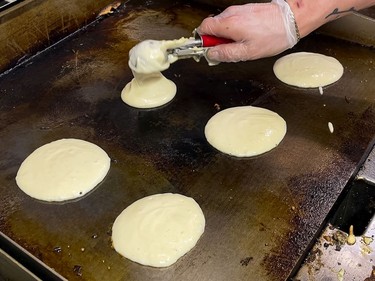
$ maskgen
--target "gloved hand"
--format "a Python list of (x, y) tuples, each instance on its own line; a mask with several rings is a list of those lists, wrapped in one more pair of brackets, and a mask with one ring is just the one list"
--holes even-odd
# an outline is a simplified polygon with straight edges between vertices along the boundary
[(255, 59), (272, 56), (280, 53), (287, 49), (292, 47), (298, 42), (299, 38), (298, 28), (296, 26), (294, 16), (288, 4), (282, 0), (274, 0), (269, 3), (255, 3), (229, 7), (220, 14), (214, 17), (205, 18), (197, 30), (199, 34), (205, 34), (234, 40), (234, 43), (226, 44), (217, 46), (210, 49), (207, 54), (208, 58), (213, 61), (224, 62), (235, 62)]

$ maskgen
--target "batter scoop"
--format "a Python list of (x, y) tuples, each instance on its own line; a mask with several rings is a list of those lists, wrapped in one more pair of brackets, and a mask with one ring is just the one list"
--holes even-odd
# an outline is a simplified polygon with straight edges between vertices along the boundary
[[(193, 58), (198, 62), (202, 56), (207, 59), (206, 54), (207, 48), (219, 44), (231, 43), (230, 40), (208, 36), (200, 36), (196, 33), (194, 37), (186, 38), (182, 38), (174, 40), (146, 40), (141, 42), (132, 48), (129, 53), (129, 60), (128, 64), (133, 73), (134, 79), (129, 83), (125, 87), (122, 91), (121, 96), (122, 100), (127, 104), (133, 107), (140, 108), (152, 108), (161, 106), (171, 101), (177, 92), (177, 88), (174, 82), (166, 78), (161, 72), (169, 68), (171, 64), (175, 62), (179, 59)], [(215, 65), (216, 63), (208, 60), (209, 65)]]

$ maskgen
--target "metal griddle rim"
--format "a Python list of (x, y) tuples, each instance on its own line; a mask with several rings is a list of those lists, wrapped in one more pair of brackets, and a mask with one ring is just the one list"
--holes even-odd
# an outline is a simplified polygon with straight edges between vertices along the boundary
[(30, 272), (43, 280), (59, 281), (63, 280), (67, 280), (62, 276), (49, 267), (26, 250), (18, 245), (17, 243), (8, 237), (0, 231), (0, 247), (3, 251), (25, 267), (25, 269), (30, 271)]

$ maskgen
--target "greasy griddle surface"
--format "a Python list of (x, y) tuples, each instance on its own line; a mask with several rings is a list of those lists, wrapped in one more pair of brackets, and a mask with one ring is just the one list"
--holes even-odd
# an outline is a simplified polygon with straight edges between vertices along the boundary
[[(272, 67), (277, 57), (257, 61), (208, 67), (205, 61), (184, 60), (174, 64), (164, 73), (177, 84), (178, 92), (174, 100), (164, 107), (148, 110), (132, 109), (121, 101), (119, 93), (132, 76), (127, 64), (129, 49), (139, 41), (147, 39), (174, 39), (189, 35), (205, 16), (217, 11), (196, 6), (165, 2), (157, 5), (149, 1), (141, 6), (129, 4), (120, 12), (82, 31), (0, 78), (0, 168), (0, 231), (69, 280), (285, 280), (313, 239), (334, 203), (366, 154), (375, 133), (374, 98), (374, 72), (375, 54), (373, 50), (314, 34), (301, 41), (293, 51), (312, 51), (336, 57), (345, 66), (345, 74), (339, 82), (324, 88), (323, 96), (317, 89), (298, 89), (279, 82), (273, 74)], [(206, 218), (205, 232), (194, 249), (169, 268), (159, 269), (142, 266), (121, 257), (111, 248), (110, 235), (111, 225), (118, 214), (136, 200), (148, 195), (172, 191), (193, 197), (201, 206)], [(62, 204), (50, 204), (33, 200), (18, 189), (14, 179), (20, 164), (33, 150), (50, 141), (71, 137), (91, 141), (106, 150), (112, 159), (111, 169), (105, 180), (90, 194), (78, 201)], [(249, 104), (274, 110), (286, 120), (288, 127), (286, 137), (276, 149), (258, 157), (242, 159), (227, 156), (213, 149), (204, 138), (204, 126), (217, 109)], [(329, 132), (328, 121), (334, 124), (334, 133)], [(75, 266), (81, 266), (81, 276), (74, 271)]]

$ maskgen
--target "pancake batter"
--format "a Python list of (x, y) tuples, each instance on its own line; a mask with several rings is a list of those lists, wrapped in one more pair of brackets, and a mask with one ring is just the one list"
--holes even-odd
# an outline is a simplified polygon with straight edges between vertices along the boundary
[(215, 148), (224, 153), (238, 157), (244, 157), (255, 156), (266, 152), (276, 147), (285, 136), (287, 128), (284, 119), (277, 114), (269, 110), (257, 107), (249, 106), (240, 106), (223, 110), (214, 115), (207, 123), (205, 127), (205, 135), (208, 142)]
[(303, 88), (322, 87), (333, 83), (339, 80), (343, 74), (343, 67), (339, 61), (335, 58), (316, 53), (303, 52), (299, 52), (283, 56), (275, 62), (273, 69), (277, 78), (286, 84)]
[(133, 73), (134, 79), (126, 85), (121, 94), (121, 97), (124, 102), (129, 105), (138, 108), (151, 108), (160, 106), (166, 104), (174, 98), (177, 90), (176, 85), (170, 80), (164, 77), (160, 72), (169, 68), (170, 64), (177, 61), (178, 57), (167, 53), (167, 49), (175, 48), (183, 45), (190, 39), (184, 38), (176, 40), (164, 40), (160, 41), (154, 40), (148, 40), (141, 42), (132, 48), (129, 53), (129, 66)]
[(121, 255), (131, 260), (141, 264), (156, 267), (166, 267), (171, 265), (194, 247), (204, 231), (205, 225), (205, 220), (204, 215), (201, 209), (194, 199), (178, 194), (167, 193), (145, 197), (135, 202), (126, 208), (116, 219), (113, 225), (112, 234), (113, 247)]
[(22, 163), (17, 173), (16, 182), (20, 189), (33, 198), (46, 201), (61, 201), (79, 198), (89, 192), (103, 180), (110, 168), (110, 159), (105, 151), (95, 144), (85, 141), (77, 139), (62, 139), (43, 145), (30, 154)]

